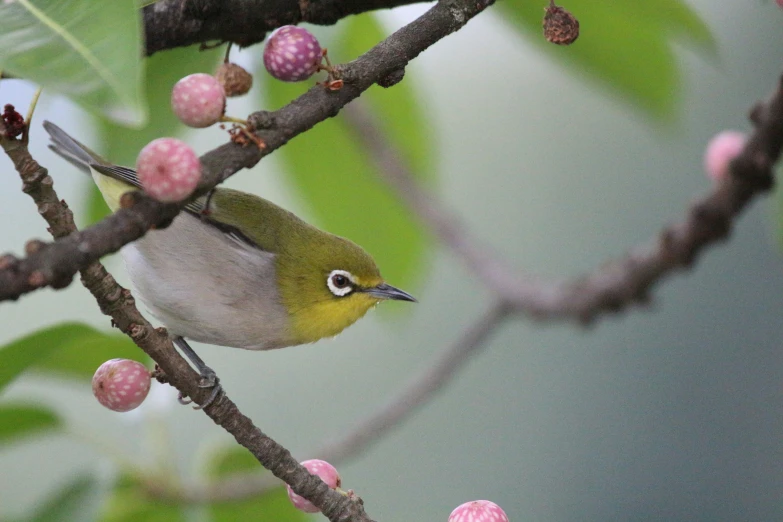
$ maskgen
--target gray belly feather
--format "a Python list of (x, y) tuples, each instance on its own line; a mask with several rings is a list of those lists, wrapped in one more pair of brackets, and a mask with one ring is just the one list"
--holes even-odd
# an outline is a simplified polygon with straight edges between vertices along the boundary
[(289, 322), (288, 315), (280, 302), (276, 284), (274, 254), (262, 251), (238, 241), (191, 215), (182, 212), (167, 229), (151, 231), (141, 239), (123, 248), (122, 253), (131, 280), (140, 298), (155, 317), (173, 334), (199, 342), (246, 349), (261, 350), (287, 346)]

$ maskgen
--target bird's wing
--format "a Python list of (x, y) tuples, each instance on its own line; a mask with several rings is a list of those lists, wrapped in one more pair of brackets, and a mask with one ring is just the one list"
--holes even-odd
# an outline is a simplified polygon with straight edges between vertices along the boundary
[[(133, 188), (141, 189), (141, 184), (136, 171), (131, 168), (113, 165), (72, 137), (58, 126), (48, 121), (44, 121), (43, 126), (50, 136), (52, 142), (49, 148), (84, 172), (91, 174), (110, 208), (115, 212), (119, 207), (119, 199), (124, 193)], [(232, 219), (232, 213), (226, 211), (225, 194), (228, 189), (215, 189), (211, 196), (203, 196), (185, 205), (184, 210), (198, 218), (203, 222), (216, 228), (233, 240), (265, 251), (268, 251), (258, 240), (250, 237), (240, 222)], [(234, 199), (244, 203), (252, 202), (249, 212), (271, 204), (252, 195), (231, 191)], [(223, 203), (222, 205), (211, 205), (212, 198)], [(208, 203), (210, 208), (205, 210)]]
[[(203, 196), (185, 205), (184, 210), (190, 214), (201, 219), (201, 221), (216, 228), (233, 240), (246, 245), (261, 249), (261, 247), (240, 229), (236, 226), (220, 219), (223, 213), (219, 212), (205, 211), (205, 207), (210, 198), (209, 196)], [(127, 167), (112, 165), (93, 165), (92, 168), (100, 173), (117, 180), (125, 182), (138, 188), (142, 188), (135, 170)], [(214, 189), (217, 193), (223, 189)]]

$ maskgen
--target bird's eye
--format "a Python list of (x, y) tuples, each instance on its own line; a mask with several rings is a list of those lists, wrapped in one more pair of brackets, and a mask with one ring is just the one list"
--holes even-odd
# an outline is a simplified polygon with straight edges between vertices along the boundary
[(329, 275), (327, 279), (327, 285), (329, 289), (335, 296), (340, 297), (346, 296), (348, 294), (353, 291), (355, 282), (353, 278), (349, 272), (342, 270), (333, 270)]

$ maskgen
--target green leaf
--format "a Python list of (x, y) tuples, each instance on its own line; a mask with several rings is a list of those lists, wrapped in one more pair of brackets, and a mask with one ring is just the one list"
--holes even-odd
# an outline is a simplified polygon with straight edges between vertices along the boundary
[(120, 358), (138, 360), (146, 364), (149, 359), (130, 339), (123, 335), (117, 334), (107, 334), (94, 330), (91, 334), (62, 345), (59, 349), (55, 350), (47, 357), (40, 360), (33, 366), (34, 370), (84, 381), (90, 381), (96, 370), (103, 362), (115, 358)]
[(69, 323), (44, 329), (12, 342), (0, 349), (0, 391), (19, 375), (35, 363), (48, 356), (55, 350), (67, 343), (72, 339), (85, 335), (90, 329), (85, 325)]
[(108, 2), (69, 0), (15, 0), (0, 5), (0, 67), (17, 76), (29, 79), (48, 89), (65, 95), (90, 110), (104, 114), (114, 119), (137, 125), (146, 121), (146, 107), (140, 102), (142, 46), (140, 14), (134, 0), (115, 0)]
[[(256, 522), (301, 522), (309, 519), (306, 515), (295, 509), (288, 498), (285, 487), (281, 487), (262, 495), (240, 501), (214, 503), (209, 506), (212, 522), (233, 522), (237, 520), (252, 520)], [(207, 464), (207, 472), (211, 477), (224, 478), (233, 474), (257, 470), (262, 470), (258, 462), (246, 449), (237, 447), (230, 447), (214, 455)]]
[(548, 43), (542, 36), (543, 3), (529, 2), (525, 0), (509, 0), (498, 3), (498, 8), (504, 11), (505, 17), (530, 36), (534, 42), (551, 54), (569, 62), (569, 71), (578, 70), (610, 87), (653, 116), (663, 120), (672, 118), (678, 106), (681, 83), (672, 41), (673, 37), (683, 38), (710, 55), (716, 56), (716, 45), (707, 27), (687, 5), (679, 0), (649, 0), (641, 2), (617, 2), (586, 0), (569, 0), (567, 7), (580, 21), (580, 36), (573, 45), (561, 47)]
[(43, 433), (58, 430), (62, 425), (60, 418), (52, 411), (43, 407), (19, 404), (1, 404), (0, 409), (0, 444), (5, 444), (34, 436)]
[(82, 477), (76, 478), (52, 496), (46, 502), (28, 522), (86, 522), (94, 519), (98, 504), (98, 494), (100, 490), (98, 483), (93, 477)]
[(105, 504), (103, 512), (99, 518), (100, 522), (186, 522), (183, 512), (183, 507), (179, 505), (151, 499), (142, 489), (137, 480), (128, 476), (123, 476), (116, 482), (109, 501)]
[[(186, 128), (173, 114), (170, 104), (171, 90), (177, 81), (187, 75), (199, 72), (213, 73), (224, 53), (224, 49), (216, 49), (205, 51), (199, 51), (197, 45), (187, 48), (179, 48), (163, 52), (158, 52), (146, 60), (147, 105), (153, 109), (145, 126), (137, 129), (130, 129), (124, 126), (104, 120), (100, 122), (100, 134), (105, 139), (102, 149), (106, 152), (105, 157), (114, 163), (127, 166), (135, 165), (137, 155), (146, 144), (159, 137), (172, 137), (180, 135)], [(87, 208), (88, 223), (95, 223), (107, 215), (109, 210), (96, 187), (91, 187)]]
[(44, 329), (12, 342), (0, 349), (0, 390), (25, 370), (30, 369), (86, 380), (90, 379), (99, 365), (111, 358), (129, 358), (139, 360), (145, 360), (143, 353), (124, 335), (104, 333), (79, 323), (65, 323)]
[[(410, 289), (421, 280), (429, 244), (420, 224), (379, 176), (366, 151), (358, 145), (353, 130), (339, 114), (322, 123), (288, 143), (279, 153), (291, 181), (310, 207), (318, 222), (328, 231), (349, 238), (362, 246), (374, 257), (386, 279), (395, 285)], [(402, 158), (412, 168), (419, 180), (432, 180), (433, 145), (431, 133), (427, 133), (426, 118), (409, 84), (406, 80), (388, 90), (374, 86), (362, 97), (377, 114), (383, 131), (398, 149)], [(373, 16), (363, 15), (344, 22), (338, 41), (347, 43), (345, 47), (333, 47), (334, 55), (340, 61), (348, 61), (383, 39), (385, 34)], [(278, 107), (285, 105), (305, 90), (307, 86), (286, 84), (273, 79), (267, 74), (262, 74), (262, 92), (266, 93), (268, 105)]]

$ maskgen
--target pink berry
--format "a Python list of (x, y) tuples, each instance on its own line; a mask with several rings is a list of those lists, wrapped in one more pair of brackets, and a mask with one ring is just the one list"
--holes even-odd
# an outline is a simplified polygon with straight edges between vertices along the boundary
[(779, 7), (783, 8), (783, 0), (777, 0), (777, 3)]
[(218, 79), (208, 74), (202, 73), (196, 73), (185, 77), (178, 81), (172, 90), (171, 101), (172, 109), (176, 116), (185, 124), (191, 127), (200, 128), (207, 127), (219, 121), (223, 115), (225, 110), (226, 98), (224, 90)]
[(272, 33), (266, 43), (263, 56), (265, 67), (272, 76), (280, 80), (288, 82), (294, 82), (307, 79), (317, 71), (322, 59), (322, 50), (318, 40), (307, 30), (298, 26), (287, 25), (279, 28)]
[[(331, 488), (334, 489), (341, 486), (341, 480), (337, 471), (332, 465), (325, 461), (316, 459), (301, 461), (301, 465), (305, 467), (310, 473), (317, 476)], [(307, 500), (292, 491), (291, 486), (287, 486), (288, 495), (295, 508), (308, 513), (315, 513), (321, 511), (317, 507)]]
[(199, 158), (189, 146), (180, 140), (173, 138), (160, 138), (151, 142), (142, 149), (137, 159), (137, 171), (142, 188), (152, 197), (163, 202), (172, 202), (179, 201), (189, 196), (199, 183), (201, 176), (201, 166)]
[(726, 179), (729, 175), (729, 165), (732, 160), (737, 157), (742, 150), (746, 142), (747, 138), (742, 132), (728, 130), (715, 135), (709, 142), (704, 155), (704, 167), (709, 178), (714, 181), (720, 181)]
[(122, 359), (112, 359), (102, 364), (96, 371), (92, 380), (93, 393), (102, 405), (114, 411), (125, 412), (137, 408), (144, 400), (149, 392), (151, 380), (149, 372), (143, 364), (132, 360)]
[(452, 511), (447, 522), (509, 522), (507, 515), (498, 505), (490, 501), (484, 500), (477, 500), (462, 504)]

